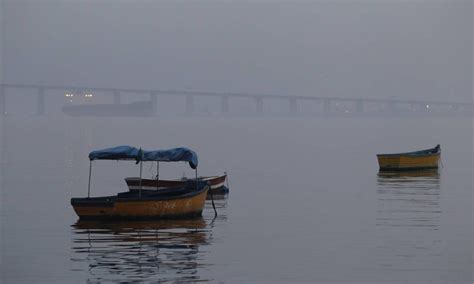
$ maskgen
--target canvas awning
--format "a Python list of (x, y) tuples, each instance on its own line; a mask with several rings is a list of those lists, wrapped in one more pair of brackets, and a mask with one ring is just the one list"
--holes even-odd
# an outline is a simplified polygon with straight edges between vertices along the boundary
[(181, 161), (188, 162), (191, 168), (196, 169), (198, 165), (198, 159), (197, 155), (194, 151), (184, 147), (176, 148), (165, 150), (160, 150), (146, 151), (130, 146), (124, 145), (90, 152), (89, 157), (90, 160), (134, 160), (138, 162), (141, 161), (157, 161), (170, 162)]
[(179, 161), (184, 161), (189, 162), (190, 168), (196, 169), (198, 165), (198, 159), (197, 155), (194, 151), (184, 147), (179, 147), (181, 148), (176, 148), (165, 150), (144, 151), (143, 156), (143, 161), (162, 161), (166, 162)]
[(92, 162), (92, 160), (130, 160), (141, 161), (143, 154), (143, 150), (130, 146), (124, 145), (106, 149), (93, 151), (89, 153), (89, 158)]

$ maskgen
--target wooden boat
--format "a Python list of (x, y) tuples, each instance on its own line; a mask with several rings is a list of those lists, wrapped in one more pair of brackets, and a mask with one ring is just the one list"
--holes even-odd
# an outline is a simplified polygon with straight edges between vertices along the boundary
[(77, 215), (82, 219), (126, 219), (161, 218), (171, 218), (194, 217), (201, 216), (209, 187), (208, 183), (202, 182), (195, 183), (190, 181), (182, 187), (170, 188), (152, 192), (148, 191), (131, 191), (120, 193), (114, 196), (77, 198), (72, 198), (71, 203)]
[[(181, 186), (186, 183), (186, 181), (195, 179), (184, 178), (177, 180), (140, 179), (139, 177), (129, 177), (124, 179), (130, 191), (143, 190), (159, 190), (163, 188)], [(217, 194), (224, 194), (228, 193), (229, 189), (225, 185), (227, 174), (217, 176), (213, 176), (199, 177), (198, 180), (203, 181), (209, 182), (210, 188), (208, 193)]]
[(380, 171), (397, 171), (412, 170), (433, 169), (437, 169), (440, 159), (441, 151), (439, 143), (436, 147), (424, 150), (417, 151), (411, 152), (388, 154), (378, 154), (377, 157), (380, 169)]
[(189, 180), (180, 186), (165, 188), (159, 191), (149, 191), (143, 190), (123, 192), (113, 196), (97, 197), (90, 197), (90, 182), (92, 167), (92, 161), (97, 160), (133, 160), (140, 164), (140, 177), (142, 172), (142, 161), (188, 161), (191, 167), (196, 170), (197, 177), (197, 156), (192, 150), (185, 148), (178, 148), (161, 151), (146, 151), (128, 146), (121, 146), (92, 152), (89, 155), (90, 162), (88, 196), (84, 198), (71, 198), (71, 204), (80, 219), (128, 219), (155, 218), (159, 219), (166, 218), (177, 218), (201, 216), (204, 206), (207, 194), (210, 187), (208, 182), (197, 180)]

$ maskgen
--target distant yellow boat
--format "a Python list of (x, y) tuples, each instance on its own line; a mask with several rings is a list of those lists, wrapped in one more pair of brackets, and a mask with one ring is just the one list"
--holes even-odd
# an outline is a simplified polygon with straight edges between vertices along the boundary
[(437, 169), (440, 158), (441, 152), (439, 143), (436, 147), (424, 150), (417, 151), (411, 152), (388, 154), (378, 154), (377, 157), (380, 169), (380, 171), (399, 171), (410, 170), (433, 169)]

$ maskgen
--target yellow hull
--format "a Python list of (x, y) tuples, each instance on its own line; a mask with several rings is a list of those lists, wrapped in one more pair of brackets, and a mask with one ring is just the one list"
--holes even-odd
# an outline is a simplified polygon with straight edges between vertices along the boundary
[(108, 202), (105, 198), (103, 202), (94, 202), (94, 198), (89, 199), (93, 201), (88, 203), (86, 198), (82, 199), (82, 202), (71, 202), (76, 214), (82, 219), (100, 219), (104, 218), (121, 219), (131, 219), (154, 218), (158, 219), (163, 218), (173, 218), (201, 216), (207, 195), (208, 187), (194, 196), (164, 200), (155, 200), (152, 198), (119, 199)]
[(414, 155), (406, 155), (402, 154), (398, 155), (392, 154), (385, 155), (383, 154), (377, 155), (380, 170), (407, 170), (430, 169), (437, 169), (440, 157), (440, 153), (432, 153), (434, 154)]

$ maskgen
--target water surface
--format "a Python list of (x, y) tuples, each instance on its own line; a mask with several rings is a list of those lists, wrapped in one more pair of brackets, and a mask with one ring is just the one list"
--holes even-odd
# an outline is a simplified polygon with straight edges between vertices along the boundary
[[(1, 283), (24, 283), (134, 281), (260, 283), (472, 283), (473, 165), (472, 120), (463, 118), (261, 118), (175, 117), (102, 119), (55, 116), (21, 117), (23, 116), (0, 117), (1, 255)], [(200, 160), (199, 175), (213, 175), (229, 172), (230, 195), (216, 202), (219, 215), (215, 219), (210, 202), (206, 203), (202, 218), (190, 220), (145, 222), (79, 222), (69, 203), (70, 197), (81, 197), (87, 195), (88, 151), (121, 144), (127, 144), (150, 149), (186, 146), (196, 150)], [(379, 174), (375, 153), (417, 150), (439, 144), (442, 148), (443, 167), (439, 171), (389, 175)], [(100, 196), (126, 190), (125, 177), (138, 175), (138, 168), (133, 162), (95, 162), (92, 180), (92, 196)], [(194, 173), (185, 163), (164, 164), (160, 169), (162, 178), (177, 178)], [(145, 176), (153, 176), (156, 169), (150, 164), (144, 166)]]

